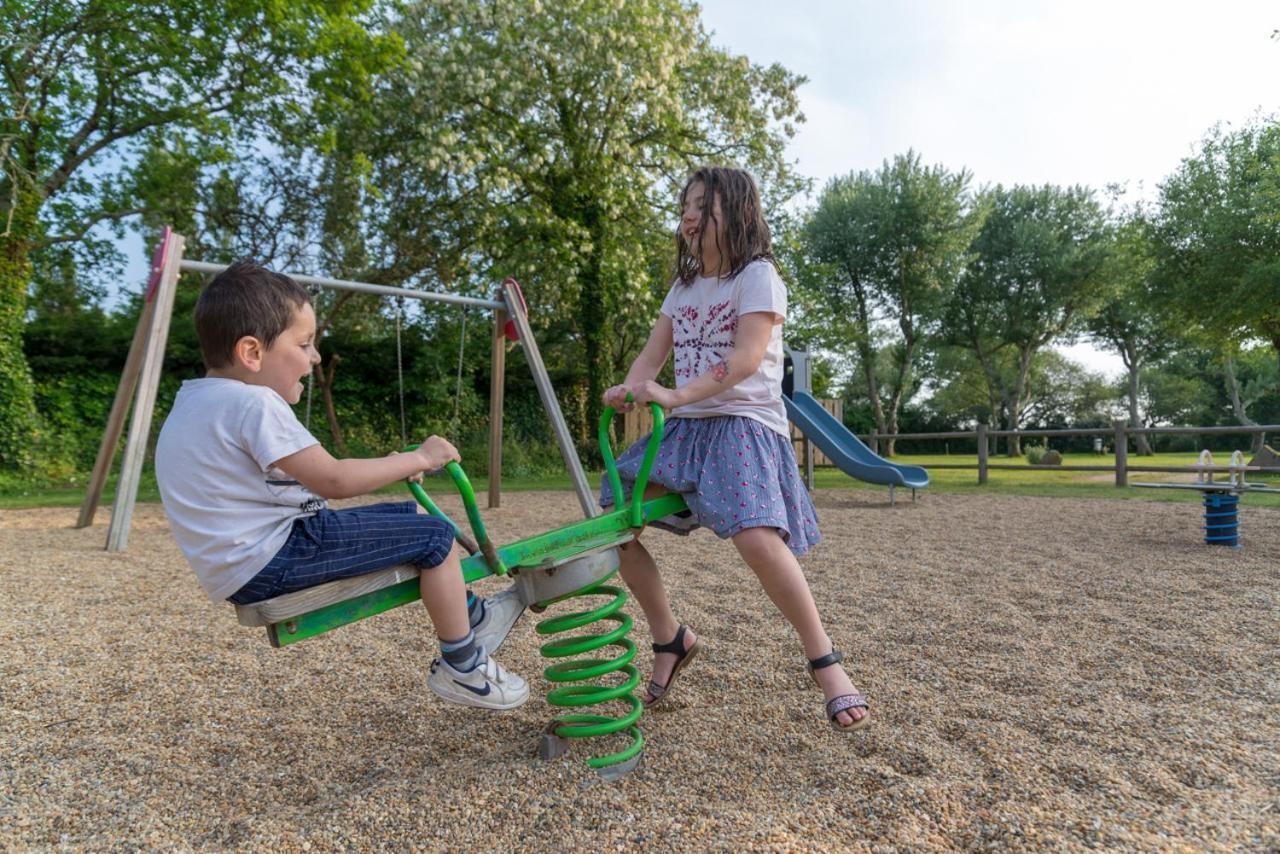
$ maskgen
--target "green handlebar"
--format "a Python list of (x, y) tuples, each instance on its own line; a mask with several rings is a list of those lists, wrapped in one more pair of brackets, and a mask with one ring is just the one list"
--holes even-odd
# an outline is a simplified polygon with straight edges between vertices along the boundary
[[(479, 511), (473, 488), (466, 474), (456, 461), (451, 461), (444, 467), (452, 478), (460, 495), (479, 549), (490, 569), (497, 575), (507, 575), (508, 569), (499, 557), (488, 535)], [(410, 481), (409, 488), (416, 500), (432, 515), (442, 519), (450, 524), (456, 533), (460, 533), (459, 526), (442, 511), (427, 494), (420, 484)], [(418, 448), (417, 444), (404, 447), (403, 452), (408, 452)]]
[[(648, 445), (634, 484), (629, 508), (631, 527), (638, 528), (643, 527), (643, 509), (644, 493), (654, 461), (663, 436), (665, 419), (662, 408), (655, 402), (650, 402), (654, 422)], [(609, 437), (609, 426), (615, 413), (614, 407), (604, 407), (600, 421), (598, 435), (607, 475), (614, 497), (615, 507), (620, 507), (623, 491)], [(633, 397), (628, 393), (627, 399), (630, 403)]]
[[(476, 545), (491, 570), (498, 575), (507, 575), (508, 569), (499, 556), (488, 535), (479, 511), (473, 488), (466, 474), (457, 462), (451, 461), (444, 467), (453, 480), (460, 496), (476, 539)], [(643, 527), (643, 505), (645, 489), (663, 436), (665, 420), (663, 410), (657, 403), (650, 402), (654, 424), (641, 466), (637, 474), (628, 508), (630, 525), (634, 528)], [(611, 444), (608, 429), (615, 412), (614, 407), (605, 407), (599, 425), (599, 440), (608, 478), (615, 497), (615, 507), (620, 507), (623, 490)], [(465, 541), (465, 537), (456, 523), (436, 505), (420, 484), (410, 480), (408, 487), (418, 503), (432, 515), (449, 523), (458, 539)], [(401, 452), (411, 452), (419, 446), (414, 444), (404, 447)]]

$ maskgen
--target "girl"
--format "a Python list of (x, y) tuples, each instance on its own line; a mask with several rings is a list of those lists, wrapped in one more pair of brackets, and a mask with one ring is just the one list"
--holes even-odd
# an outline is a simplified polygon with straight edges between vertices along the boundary
[[(676, 236), (676, 277), (647, 343), (622, 384), (606, 390), (603, 403), (624, 410), (653, 401), (671, 411), (646, 498), (669, 491), (683, 493), (691, 511), (685, 526), (677, 518), (655, 524), (684, 533), (702, 524), (732, 542), (771, 599), (800, 635), (809, 671), (826, 697), (826, 715), (836, 730), (853, 731), (870, 723), (869, 704), (850, 682), (824, 628), (797, 558), (820, 541), (815, 511), (799, 475), (781, 391), (783, 360), (781, 328), (786, 312), (786, 289), (773, 263), (770, 234), (752, 176), (740, 169), (708, 167), (695, 171), (681, 194), (682, 217)], [(654, 640), (653, 677), (641, 702), (650, 706), (668, 694), (677, 676), (702, 647), (694, 632), (676, 621), (653, 559), (638, 539), (621, 548), (621, 575), (643, 609)], [(634, 483), (648, 437), (629, 448), (617, 461), (622, 479)], [(668, 389), (654, 380), (674, 348), (676, 389)], [(605, 483), (601, 503), (610, 506), (614, 499)]]

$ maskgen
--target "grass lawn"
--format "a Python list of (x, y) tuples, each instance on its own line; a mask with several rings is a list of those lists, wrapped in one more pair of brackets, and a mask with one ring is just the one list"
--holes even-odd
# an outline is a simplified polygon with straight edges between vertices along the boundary
[[(899, 455), (894, 462), (924, 466), (930, 473), (929, 491), (962, 494), (988, 492), (1054, 497), (1127, 499), (1201, 502), (1201, 492), (1189, 490), (1136, 488), (1133, 483), (1150, 483), (1191, 484), (1197, 479), (1194, 473), (1129, 473), (1130, 488), (1116, 488), (1114, 471), (1096, 472), (1064, 471), (1049, 467), (1034, 467), (1026, 464), (1025, 458), (989, 457), (989, 464), (1018, 464), (1022, 470), (988, 470), (988, 484), (980, 487), (977, 482), (976, 455)], [(834, 468), (816, 468), (815, 487), (820, 488), (886, 489), (883, 487), (856, 481)], [(1129, 456), (1129, 466), (1184, 466), (1197, 464), (1198, 454), (1189, 452), (1157, 454), (1151, 457)], [(1064, 454), (1063, 464), (1067, 466), (1114, 466), (1114, 457), (1088, 454)], [(1280, 494), (1252, 493), (1243, 497), (1247, 503), (1265, 506), (1280, 506)], [(1273, 488), (1280, 488), (1280, 474), (1264, 477), (1252, 477), (1250, 482), (1262, 482)], [(930, 468), (931, 464), (961, 464), (975, 466), (966, 470)], [(1230, 457), (1221, 454), (1214, 463), (1226, 463)], [(1228, 476), (1221, 472), (1214, 479), (1225, 480)]]
[[(987, 486), (977, 485), (976, 455), (901, 455), (894, 461), (929, 467), (933, 464), (964, 464), (976, 466), (972, 470), (930, 469), (930, 492), (964, 494), (983, 492), (1058, 497), (1200, 502), (1200, 492), (1188, 490), (1127, 488), (1115, 488), (1113, 472), (1072, 472), (1025, 465), (1025, 458), (1011, 460), (1005, 457), (990, 457), (991, 464), (1020, 464), (1025, 470), (989, 470)], [(60, 485), (32, 486), (7, 486), (0, 490), (0, 508), (78, 506), (83, 499), (85, 475), (73, 482)], [(503, 493), (533, 490), (569, 490), (573, 487), (567, 475), (503, 479)], [(834, 468), (816, 468), (815, 487), (825, 489), (845, 488), (882, 490), (886, 487), (859, 482)], [(1143, 458), (1130, 455), (1130, 465), (1178, 466), (1196, 464), (1196, 453), (1166, 454)], [(1130, 482), (1192, 483), (1196, 479), (1193, 473), (1129, 473)], [(1065, 454), (1064, 465), (1113, 466), (1115, 457), (1085, 454)], [(151, 503), (160, 500), (153, 473), (149, 470), (143, 473), (138, 500)], [(1242, 499), (1251, 505), (1280, 507), (1280, 494), (1250, 493)], [(431, 494), (449, 494), (454, 488), (447, 476), (428, 478), (426, 489)], [(380, 494), (409, 497), (404, 486), (395, 485), (379, 490)], [(108, 483), (100, 506), (109, 507), (114, 497), (114, 478)], [(1280, 475), (1253, 478), (1280, 489)], [(487, 489), (487, 478), (477, 477), (472, 481), (477, 493)], [(589, 480), (594, 487), (597, 476), (589, 474)], [(1216, 462), (1227, 462), (1226, 455)]]

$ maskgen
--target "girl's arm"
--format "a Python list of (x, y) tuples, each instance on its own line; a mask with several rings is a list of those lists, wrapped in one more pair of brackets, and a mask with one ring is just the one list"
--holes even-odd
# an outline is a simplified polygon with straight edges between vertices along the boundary
[(665, 364), (673, 349), (673, 323), (670, 317), (660, 314), (645, 346), (633, 363), (623, 384), (611, 387), (604, 394), (603, 404), (629, 410), (635, 404), (628, 404), (625, 400), (626, 393), (631, 386), (654, 380)]
[(625, 390), (632, 393), (637, 403), (642, 404), (653, 401), (668, 409), (697, 402), (725, 391), (753, 374), (758, 370), (770, 340), (773, 327), (780, 319), (774, 312), (752, 312), (739, 316), (733, 349), (711, 367), (709, 371), (675, 390), (668, 389), (650, 380), (641, 380), (633, 385), (629, 380)]
[(318, 443), (277, 461), (275, 465), (315, 494), (328, 499), (346, 498), (365, 494), (388, 484), (443, 467), (447, 462), (460, 460), (457, 450), (446, 440), (437, 436), (431, 436), (412, 452), (392, 454), (386, 457), (363, 459), (336, 459)]

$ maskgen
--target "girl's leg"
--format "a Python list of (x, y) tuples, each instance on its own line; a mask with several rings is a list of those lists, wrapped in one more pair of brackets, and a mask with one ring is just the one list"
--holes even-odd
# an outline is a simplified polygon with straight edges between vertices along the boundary
[[(732, 537), (735, 547), (756, 575), (766, 593), (799, 634), (806, 658), (815, 659), (832, 652), (832, 643), (823, 626), (810, 590), (799, 564), (775, 528), (758, 527), (745, 529)], [(814, 674), (827, 700), (856, 690), (840, 664), (816, 670)], [(868, 711), (859, 708), (840, 713), (836, 719), (841, 726), (848, 726), (865, 716)]]
[[(653, 640), (658, 643), (670, 643), (675, 637), (680, 626), (671, 608), (669, 599), (656, 564), (651, 555), (638, 538), (620, 547), (620, 574), (644, 613)], [(667, 685), (677, 659), (676, 654), (660, 653), (655, 655), (652, 680), (660, 685)], [(645, 499), (649, 500), (667, 492), (661, 487), (652, 485), (646, 489)], [(692, 630), (687, 630), (685, 636), (685, 649), (690, 648), (698, 638)]]

